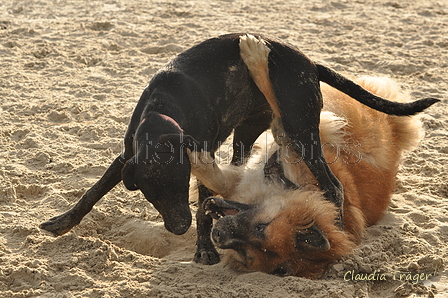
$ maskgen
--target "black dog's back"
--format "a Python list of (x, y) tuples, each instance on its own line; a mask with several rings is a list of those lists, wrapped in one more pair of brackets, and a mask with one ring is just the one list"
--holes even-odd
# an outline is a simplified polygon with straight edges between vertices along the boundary
[[(153, 78), (147, 88), (147, 97), (140, 100), (145, 101), (146, 110), (168, 114), (172, 112), (181, 115), (175, 119), (183, 129), (185, 133), (194, 137), (202, 143), (208, 142), (209, 150), (216, 150), (219, 142), (223, 142), (230, 134), (234, 128), (240, 125), (244, 120), (261, 111), (269, 111), (269, 106), (249, 75), (246, 67), (240, 58), (238, 44), (238, 34), (232, 34), (209, 39), (191, 48), (180, 54), (159, 71)], [(266, 125), (269, 125), (270, 119), (266, 118)]]

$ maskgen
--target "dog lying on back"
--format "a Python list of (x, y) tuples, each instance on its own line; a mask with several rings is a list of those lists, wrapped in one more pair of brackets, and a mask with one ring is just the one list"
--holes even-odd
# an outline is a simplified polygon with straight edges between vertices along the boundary
[[(253, 156), (246, 167), (225, 166), (221, 167), (206, 160), (211, 157), (191, 154), (192, 172), (210, 189), (222, 197), (212, 197), (204, 202), (204, 208), (217, 220), (212, 231), (212, 239), (219, 248), (226, 249), (226, 261), (235, 269), (246, 271), (259, 271), (282, 275), (295, 275), (310, 278), (319, 278), (329, 264), (349, 253), (360, 241), (364, 229), (381, 219), (390, 202), (402, 153), (415, 147), (423, 134), (418, 118), (390, 116), (369, 108), (322, 82), (324, 106), (321, 116), (320, 131), (324, 156), (333, 172), (344, 187), (344, 231), (336, 225), (337, 210), (334, 204), (325, 199), (314, 177), (298, 155), (290, 147), (288, 138), (283, 132), (281, 122), (274, 118), (272, 130), (275, 141), (258, 156)], [(400, 91), (394, 82), (385, 78), (364, 77), (355, 81), (374, 94), (394, 101), (407, 102), (409, 97)]]

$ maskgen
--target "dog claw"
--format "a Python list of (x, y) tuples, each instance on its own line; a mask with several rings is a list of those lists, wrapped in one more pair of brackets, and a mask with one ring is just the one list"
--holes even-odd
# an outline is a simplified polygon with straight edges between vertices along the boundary
[(219, 253), (213, 248), (214, 249), (206, 250), (198, 250), (195, 254), (194, 258), (194, 262), (205, 265), (213, 265), (219, 263), (220, 261)]

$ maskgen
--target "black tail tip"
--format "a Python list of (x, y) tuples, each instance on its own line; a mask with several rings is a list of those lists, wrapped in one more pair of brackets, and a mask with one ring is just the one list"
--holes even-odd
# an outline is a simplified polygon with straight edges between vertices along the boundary
[(427, 105), (427, 107), (429, 107), (434, 104), (441, 101), (440, 99), (434, 98), (425, 98), (421, 100), (424, 101)]
[(426, 98), (418, 100), (415, 102), (410, 104), (414, 105), (414, 113), (412, 114), (416, 114), (423, 111), (431, 106), (436, 103), (441, 101), (441, 100), (434, 98)]

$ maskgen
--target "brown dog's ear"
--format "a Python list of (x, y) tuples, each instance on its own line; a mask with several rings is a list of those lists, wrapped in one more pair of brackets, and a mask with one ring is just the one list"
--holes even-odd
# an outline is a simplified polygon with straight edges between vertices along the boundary
[(128, 190), (134, 191), (139, 189), (139, 188), (135, 183), (135, 164), (131, 163), (128, 161), (125, 165), (122, 170), (122, 179), (123, 183)]
[(305, 229), (301, 229), (297, 231), (296, 235), (295, 244), (295, 248), (299, 250), (311, 251), (315, 251), (322, 252), (330, 250), (330, 244), (327, 238), (321, 229), (315, 224)]
[(160, 136), (158, 142), (162, 144), (170, 142), (169, 143), (172, 145), (176, 147), (181, 147), (186, 149), (190, 149), (192, 151), (199, 151), (200, 149), (200, 143), (197, 141), (191, 136), (182, 134), (175, 133), (173, 134), (164, 134)]

